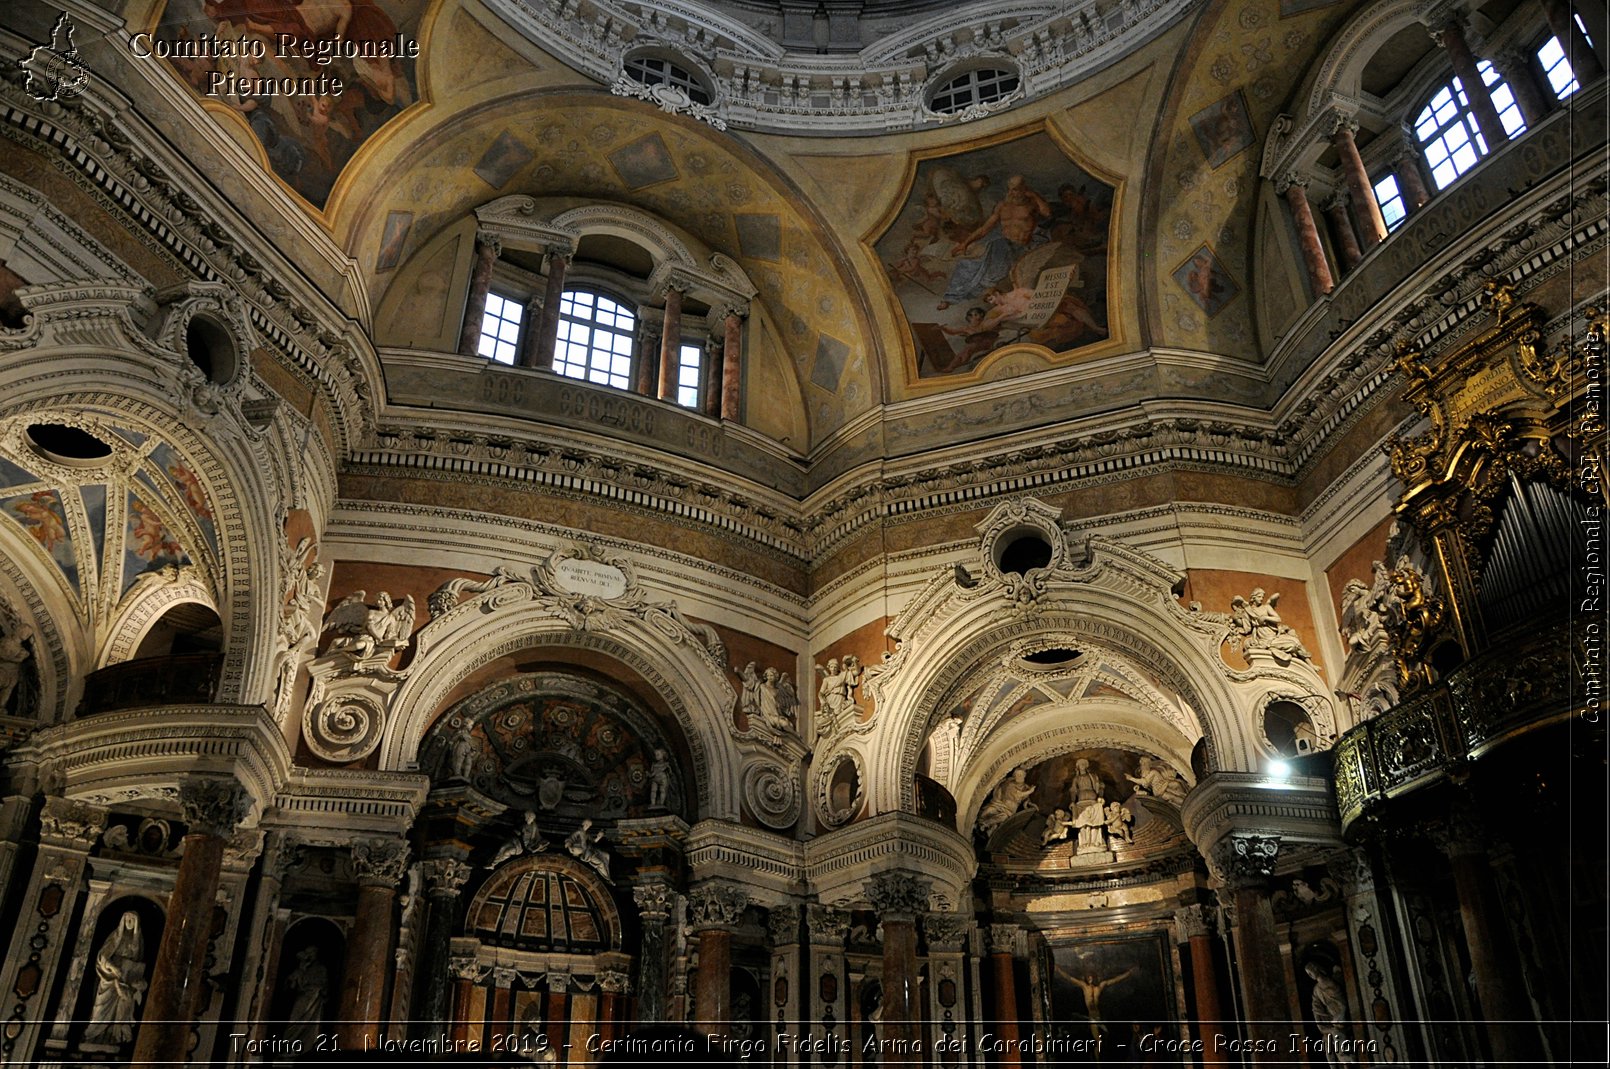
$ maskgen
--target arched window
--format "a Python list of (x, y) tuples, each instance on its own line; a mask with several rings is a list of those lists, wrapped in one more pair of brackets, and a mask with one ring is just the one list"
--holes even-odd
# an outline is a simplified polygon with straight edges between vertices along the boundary
[(557, 372), (566, 376), (623, 389), (631, 389), (636, 316), (631, 308), (604, 294), (585, 290), (566, 290), (562, 296), (553, 368)]
[[(1424, 151), (1426, 163), (1439, 191), (1445, 189), (1490, 151), (1481, 132), (1459, 78), (1455, 77), (1435, 93), (1415, 121), (1414, 132)], [(1525, 124), (1511, 90), (1488, 61), (1482, 60), (1478, 67), (1506, 133), (1512, 138), (1524, 130)]]
[(976, 104), (987, 104), (1003, 99), (1017, 90), (1021, 79), (1016, 71), (1004, 68), (979, 68), (963, 72), (947, 80), (934, 90), (929, 107), (935, 112), (949, 114), (962, 111)]
[(652, 54), (629, 58), (623, 65), (624, 74), (633, 81), (646, 86), (666, 85), (681, 89), (694, 104), (709, 105), (712, 100), (711, 93), (691, 71), (667, 59)]

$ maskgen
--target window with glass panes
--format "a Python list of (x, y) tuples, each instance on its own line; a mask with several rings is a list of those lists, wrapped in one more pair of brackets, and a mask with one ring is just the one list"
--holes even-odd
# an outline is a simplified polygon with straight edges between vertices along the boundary
[(481, 322), (477, 351), (478, 355), (509, 364), (515, 363), (521, 326), (524, 315), (524, 307), (514, 299), (494, 292), (488, 292)]
[[(1559, 100), (1564, 100), (1578, 90), (1580, 86), (1565, 50), (1558, 38), (1552, 36), (1538, 49), (1537, 58), (1551, 89)], [(1576, 22), (1591, 47), (1593, 41), (1587, 36), (1586, 27), (1580, 15), (1575, 15)]]
[(677, 403), (685, 407), (696, 409), (700, 408), (704, 366), (704, 351), (701, 346), (684, 342), (679, 346), (679, 363), (677, 375)]
[(604, 294), (582, 290), (568, 290), (562, 295), (553, 369), (562, 375), (622, 389), (631, 389), (632, 363), (636, 317), (632, 310)]
[(1389, 173), (1374, 181), (1373, 186), (1374, 195), (1381, 210), (1386, 227), (1390, 231), (1403, 222), (1407, 215), (1405, 203), (1401, 193), (1396, 175)]
[[(1427, 165), (1439, 190), (1444, 189), (1477, 163), (1489, 150), (1459, 79), (1455, 78), (1435, 93), (1415, 121), (1415, 134), (1422, 147)], [(1482, 60), (1478, 67), (1506, 132), (1511, 138), (1526, 128), (1511, 90), (1488, 61)]]

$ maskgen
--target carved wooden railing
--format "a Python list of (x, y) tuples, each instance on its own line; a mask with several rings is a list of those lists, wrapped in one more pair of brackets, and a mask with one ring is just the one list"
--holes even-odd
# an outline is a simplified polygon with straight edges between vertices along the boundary
[(123, 662), (90, 673), (85, 679), (84, 694), (76, 713), (80, 717), (113, 711), (157, 705), (207, 703), (213, 701), (222, 663), (222, 656), (213, 652), (163, 657), (147, 658)]
[(1412, 698), (1343, 734), (1332, 750), (1337, 804), (1344, 833), (1358, 818), (1372, 814), (1386, 801), (1439, 780), (1508, 739), (1532, 729), (1573, 716), (1585, 706), (1584, 651), (1567, 626), (1559, 626), (1487, 653), (1449, 673), (1446, 679), (1415, 694)]

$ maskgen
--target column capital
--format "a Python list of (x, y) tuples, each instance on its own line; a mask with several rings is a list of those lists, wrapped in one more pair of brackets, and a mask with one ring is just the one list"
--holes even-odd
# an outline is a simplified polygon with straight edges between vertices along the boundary
[(1426, 836), (1440, 852), (1451, 859), (1469, 856), (1485, 856), (1488, 852), (1489, 843), (1486, 831), (1480, 819), (1467, 805), (1453, 805), (1442, 819), (1427, 826), (1425, 830)]
[(1334, 112), (1326, 118), (1325, 127), (1328, 136), (1334, 139), (1340, 135), (1345, 135), (1350, 140), (1359, 129), (1359, 124), (1352, 116), (1339, 112)]
[(571, 986), (571, 974), (566, 971), (550, 970), (545, 976), (546, 987), (549, 992), (555, 994), (563, 994), (569, 991)]
[(736, 927), (749, 903), (749, 895), (740, 885), (723, 881), (711, 881), (693, 888), (688, 897), (689, 921), (694, 930), (729, 929)]
[(105, 829), (108, 815), (106, 809), (83, 802), (55, 796), (46, 796), (40, 818), (40, 838), (43, 843), (87, 852)]
[(1487, 57), (1506, 82), (1514, 83), (1517, 72), (1525, 72), (1529, 77), (1532, 54), (1514, 44), (1490, 53)]
[(245, 817), (250, 805), (250, 799), (245, 790), (232, 779), (210, 778), (193, 778), (182, 781), (179, 788), (179, 802), (190, 833), (226, 837), (232, 833)]
[(398, 838), (386, 837), (356, 840), (351, 846), (351, 857), (355, 874), (360, 885), (398, 885), (402, 879), (407, 867), (409, 848), (405, 842)]
[(662, 923), (668, 919), (674, 908), (676, 892), (668, 882), (661, 880), (651, 880), (632, 886), (633, 899), (644, 919), (649, 920), (657, 919)]
[(599, 987), (606, 993), (611, 994), (622, 995), (630, 993), (631, 987), (628, 974), (621, 971), (610, 970), (601, 972), (598, 977)]
[(1012, 923), (996, 922), (989, 925), (987, 932), (989, 951), (994, 954), (1015, 954), (1019, 929), (1017, 925)]
[(882, 920), (915, 921), (916, 916), (927, 911), (932, 889), (932, 881), (912, 873), (896, 870), (873, 875), (866, 886), (866, 893), (869, 901)]
[(1230, 889), (1239, 890), (1263, 886), (1272, 874), (1281, 841), (1278, 835), (1232, 834), (1224, 837), (1211, 850), (1209, 860), (1216, 876)]
[(1207, 905), (1198, 903), (1182, 907), (1175, 912), (1174, 919), (1180, 935), (1187, 939), (1214, 934), (1216, 926), (1216, 911)]
[(848, 934), (850, 918), (848, 911), (819, 903), (809, 903), (806, 912), (806, 924), (813, 944), (841, 946)]
[(1297, 188), (1305, 191), (1310, 181), (1308, 176), (1296, 171), (1285, 171), (1273, 179), (1276, 193), (1283, 196), (1292, 188)]
[(473, 868), (461, 859), (449, 857), (424, 858), (421, 863), (428, 894), (432, 895), (452, 897), (457, 895), (473, 873)]
[(479, 254), (494, 259), (500, 256), (502, 251), (502, 237), (494, 232), (482, 229), (476, 232), (475, 241), (476, 249)]
[(1416, 16), (1439, 45), (1443, 43), (1442, 34), (1449, 30), (1455, 30), (1462, 35), (1466, 21), (1466, 15), (1459, 0), (1425, 0), (1416, 6)]
[(768, 911), (767, 926), (770, 943), (775, 947), (798, 943), (800, 926), (798, 908), (791, 902), (785, 905), (774, 907)]
[(473, 982), (478, 981), (482, 975), (482, 970), (477, 959), (472, 955), (455, 956), (449, 957), (448, 966), (448, 972), (455, 979)]
[(223, 867), (227, 870), (241, 872), (247, 871), (263, 851), (265, 842), (265, 833), (260, 829), (236, 830), (226, 841), (224, 849)]
[(1321, 208), (1326, 211), (1345, 210), (1349, 204), (1351, 199), (1349, 191), (1344, 187), (1339, 187), (1331, 192), (1321, 203)]
[(1337, 882), (1345, 896), (1368, 893), (1374, 889), (1374, 871), (1368, 854), (1360, 849), (1350, 849), (1338, 853), (1326, 861), (1327, 870)]
[(959, 913), (927, 913), (923, 918), (922, 926), (930, 951), (958, 952), (962, 950), (972, 926), (972, 919)]

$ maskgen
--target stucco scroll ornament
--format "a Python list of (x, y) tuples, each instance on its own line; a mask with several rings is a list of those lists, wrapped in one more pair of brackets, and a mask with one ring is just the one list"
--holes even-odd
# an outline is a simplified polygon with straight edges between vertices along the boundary
[(786, 765), (763, 759), (750, 763), (743, 773), (742, 788), (745, 805), (762, 824), (777, 831), (792, 827), (799, 819), (802, 799), (798, 776)]
[(680, 87), (668, 84), (644, 85), (621, 73), (611, 87), (613, 95), (637, 98), (653, 103), (665, 112), (673, 114), (684, 114), (705, 122), (719, 130), (725, 130), (727, 125), (715, 108), (694, 102), (686, 91)]
[(390, 668), (390, 660), (407, 644), (416, 609), (411, 595), (396, 603), (385, 591), (378, 594), (375, 605), (369, 605), (365, 591), (353, 591), (332, 609), (320, 631), (336, 635), (326, 652), (308, 664), (314, 681), (303, 717), (303, 735), (311, 749), (322, 758), (339, 764), (363, 759), (379, 745), (391, 699), (409, 671)]

